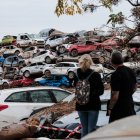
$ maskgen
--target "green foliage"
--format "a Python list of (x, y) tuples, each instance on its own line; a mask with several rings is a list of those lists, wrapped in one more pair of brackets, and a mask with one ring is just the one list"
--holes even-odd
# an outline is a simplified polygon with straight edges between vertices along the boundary
[(63, 15), (61, 14), (71, 15), (78, 14), (82, 14), (82, 9), (79, 7), (83, 7), (79, 4), (82, 4), (82, 0), (58, 0), (57, 6), (56, 7), (55, 12), (57, 15), (58, 16)]
[(124, 19), (125, 19), (123, 14), (122, 13), (122, 12), (117, 13), (119, 14), (111, 14), (109, 15), (109, 19), (107, 23), (107, 24), (111, 23), (114, 28), (116, 24), (123, 24), (124, 23)]

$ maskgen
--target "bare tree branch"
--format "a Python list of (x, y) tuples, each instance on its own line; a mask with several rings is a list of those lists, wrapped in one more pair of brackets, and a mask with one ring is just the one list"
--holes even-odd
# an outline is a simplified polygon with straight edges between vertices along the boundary
[(130, 0), (126, 0), (133, 6), (140, 6), (140, 4), (139, 0), (136, 1), (138, 2), (135, 3)]

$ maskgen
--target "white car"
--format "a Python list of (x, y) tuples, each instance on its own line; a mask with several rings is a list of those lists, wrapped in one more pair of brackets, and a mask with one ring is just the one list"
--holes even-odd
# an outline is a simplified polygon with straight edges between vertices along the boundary
[(45, 63), (39, 62), (35, 63), (28, 64), (25, 68), (24, 66), (20, 71), (19, 74), (24, 76), (25, 77), (30, 77), (31, 74), (42, 74), (43, 73), (43, 69), (45, 66), (49, 66), (50, 65)]
[[(114, 71), (109, 69), (108, 69), (102, 66), (102, 64), (93, 64), (92, 66), (91, 64), (91, 69), (92, 69), (97, 72), (100, 73), (101, 77), (104, 77), (101, 75), (105, 74), (108, 74)], [(75, 73), (76, 73), (76, 69), (70, 68), (67, 70), (68, 77), (71, 78), (69, 79), (73, 78)], [(78, 64), (76, 65), (78, 66)], [(78, 67), (78, 68), (79, 68), (80, 67)]]
[(36, 47), (37, 46), (42, 46), (43, 48), (45, 44), (45, 40), (38, 35), (36, 34), (29, 34), (29, 37), (33, 39), (35, 42)]
[(66, 41), (69, 37), (62, 35), (54, 35), (52, 36), (51, 36), (46, 40), (45, 45), (46, 50), (47, 49), (51, 47), (51, 48), (56, 46), (59, 45), (60, 45), (66, 42)]
[(12, 120), (17, 121), (19, 121), (28, 118), (33, 111), (44, 107), (50, 106), (58, 102), (65, 100), (71, 96), (71, 92), (61, 89), (62, 88), (49, 87), (45, 86), (47, 87), (35, 87), (17, 88), (1, 90), (0, 93), (0, 114), (1, 118), (3, 116), (6, 118), (2, 121), (7, 121), (7, 119), (9, 119), (10, 116)]
[(37, 44), (36, 43), (36, 41), (30, 37), (30, 35), (26, 33), (22, 33), (24, 34), (19, 34), (17, 37), (17, 45), (20, 49), (20, 47), (25, 47), (33, 45)]
[(11, 45), (9, 46), (3, 46), (1, 50), (0, 51), (1, 52), (5, 54), (12, 54), (19, 55), (20, 51), (21, 52), (23, 51), (21, 49), (16, 47), (17, 46)]
[(25, 62), (27, 63), (31, 62), (30, 63), (40, 62), (44, 62), (48, 64), (49, 64), (54, 60), (56, 59), (57, 54), (56, 53), (49, 50), (45, 50), (47, 51), (42, 51), (37, 53), (33, 56), (34, 57), (29, 59)]
[(52, 66), (48, 67), (45, 67), (43, 71), (43, 75), (44, 73), (46, 75), (49, 70), (51, 74), (56, 74), (67, 75), (71, 74), (69, 75), (73, 74), (73, 70), (74, 72), (78, 67), (79, 69), (79, 64), (75, 62), (60, 62), (56, 64), (51, 67)]
[(44, 48), (40, 48), (39, 46), (32, 46), (28, 48), (27, 48), (19, 54), (21, 56), (26, 59), (29, 58), (33, 57), (35, 54), (39, 52), (44, 50)]
[(132, 69), (140, 68), (140, 62), (125, 62), (122, 64)]

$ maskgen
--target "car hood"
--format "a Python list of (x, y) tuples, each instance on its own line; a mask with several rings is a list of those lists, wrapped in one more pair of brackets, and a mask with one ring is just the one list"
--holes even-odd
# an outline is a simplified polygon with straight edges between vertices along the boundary
[(36, 38), (36, 39), (33, 40), (37, 41), (44, 41), (44, 39)]

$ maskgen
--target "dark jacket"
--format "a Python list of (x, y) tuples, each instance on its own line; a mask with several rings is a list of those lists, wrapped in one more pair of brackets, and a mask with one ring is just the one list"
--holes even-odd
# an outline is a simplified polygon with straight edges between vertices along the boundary
[[(96, 110), (100, 110), (101, 108), (101, 102), (99, 96), (103, 94), (104, 92), (104, 88), (101, 78), (100, 74), (96, 72), (94, 72), (90, 77), (88, 81), (90, 82), (90, 92), (89, 101), (88, 103), (84, 105), (78, 105), (80, 104), (76, 103), (76, 110), (79, 111), (85, 111)], [(80, 80), (83, 80), (87, 78), (92, 72), (94, 70), (89, 69), (83, 72), (80, 68), (78, 70), (77, 68), (77, 73), (78, 77), (77, 79), (77, 76), (75, 76), (75, 81), (74, 86), (75, 84), (75, 87), (77, 82), (79, 77)]]

